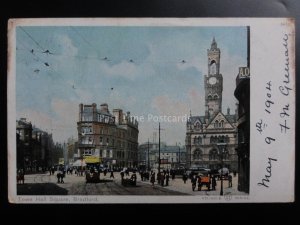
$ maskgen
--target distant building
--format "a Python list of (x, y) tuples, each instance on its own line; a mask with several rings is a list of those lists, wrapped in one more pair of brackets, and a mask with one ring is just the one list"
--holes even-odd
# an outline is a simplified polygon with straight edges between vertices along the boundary
[[(193, 116), (191, 115), (186, 124), (186, 138), (187, 160), (187, 164), (191, 166), (199, 166), (214, 169), (220, 168), (223, 160), (223, 166), (233, 170), (237, 170), (237, 156), (236, 149), (237, 137), (236, 123), (237, 113), (231, 115), (229, 107), (226, 114), (222, 113), (223, 76), (220, 72), (220, 60), (221, 52), (214, 37), (210, 49), (207, 50), (208, 64), (208, 75), (205, 75), (204, 79), (205, 95), (205, 116)], [(221, 143), (226, 146), (223, 150), (223, 154), (221, 156), (219, 147)]]
[[(181, 166), (184, 166), (186, 162), (186, 151), (184, 146), (168, 146), (164, 143), (161, 143), (160, 150), (160, 162), (161, 160), (160, 168), (162, 169), (166, 169), (177, 168)], [(139, 146), (139, 164), (141, 168), (144, 164), (144, 168), (148, 168), (148, 162), (149, 164), (150, 169), (156, 169), (158, 168), (159, 156), (159, 152), (158, 143), (155, 143), (149, 142), (149, 161), (148, 158), (148, 142), (145, 142)]]
[(55, 149), (52, 137), (52, 135), (36, 127), (32, 126), (31, 122), (26, 121), (26, 118), (22, 118), (16, 121), (17, 145), (17, 168), (23, 168), (27, 171), (38, 171), (47, 168), (51, 166), (53, 162), (52, 158), (53, 152)]
[(27, 122), (25, 118), (20, 118), (20, 120), (17, 120), (16, 123), (17, 144), (17, 168), (27, 168), (31, 167), (33, 161), (32, 144), (32, 126), (31, 122)]
[(76, 161), (77, 157), (78, 149), (78, 142), (77, 140), (73, 138), (69, 138), (67, 144), (67, 154), (66, 159), (67, 157), (67, 163), (70, 164), (71, 164)]
[(94, 103), (90, 105), (79, 104), (79, 121), (77, 122), (78, 136), (78, 145), (80, 157), (86, 158), (87, 164), (90, 159), (92, 163), (98, 163), (115, 167), (137, 167), (138, 163), (138, 122), (131, 116), (129, 111), (125, 115), (121, 109), (114, 109), (111, 114), (106, 103), (100, 105), (100, 109), (97, 109), (97, 105)]
[(38, 128), (34, 127), (32, 133), (32, 149), (34, 161), (33, 162), (35, 167), (38, 168), (40, 167), (45, 168), (49, 168), (52, 164), (53, 166), (52, 157), (54, 146), (53, 140), (52, 138), (52, 134), (50, 134)]

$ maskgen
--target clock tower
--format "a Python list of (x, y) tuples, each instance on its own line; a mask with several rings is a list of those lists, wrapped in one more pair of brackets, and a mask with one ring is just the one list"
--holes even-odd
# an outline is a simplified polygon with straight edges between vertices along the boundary
[(211, 44), (211, 48), (207, 50), (208, 62), (208, 75), (205, 75), (204, 79), (205, 95), (205, 105), (206, 109), (205, 112), (205, 116), (209, 118), (213, 116), (215, 114), (222, 111), (222, 100), (223, 82), (223, 78), (221, 74), (220, 73), (220, 50), (217, 46), (217, 41), (216, 43), (215, 38), (213, 38), (213, 40)]

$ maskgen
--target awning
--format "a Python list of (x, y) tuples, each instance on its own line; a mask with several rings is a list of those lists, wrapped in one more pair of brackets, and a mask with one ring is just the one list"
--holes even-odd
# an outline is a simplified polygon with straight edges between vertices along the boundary
[(74, 166), (86, 166), (86, 164), (85, 160), (77, 160), (71, 165)]
[(89, 164), (96, 163), (100, 163), (100, 158), (97, 156), (84, 156), (84, 158), (85, 162)]

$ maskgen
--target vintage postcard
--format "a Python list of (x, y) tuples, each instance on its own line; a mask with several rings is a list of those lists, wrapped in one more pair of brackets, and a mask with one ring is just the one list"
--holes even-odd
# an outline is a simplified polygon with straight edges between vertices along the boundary
[(45, 19), (10, 19), (8, 25), (8, 198), (11, 203), (99, 203), (185, 203), (294, 202), (295, 156), (295, 21), (291, 18), (103, 18)]

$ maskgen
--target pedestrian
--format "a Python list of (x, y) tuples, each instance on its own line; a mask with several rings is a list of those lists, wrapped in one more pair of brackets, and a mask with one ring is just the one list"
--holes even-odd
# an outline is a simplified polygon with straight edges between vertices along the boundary
[(201, 186), (202, 188), (201, 183), (201, 177), (200, 174), (197, 178), (198, 186), (198, 191), (201, 191)]
[(235, 178), (236, 176), (236, 172), (237, 174), (236, 170), (233, 170), (233, 174)]
[(124, 171), (122, 171), (120, 172), (121, 178), (122, 181), (124, 178)]
[(157, 175), (156, 180), (157, 178), (157, 183), (160, 184), (161, 174), (161, 172), (158, 172)]
[(193, 192), (195, 189), (197, 180), (196, 175), (193, 175), (191, 179), (192, 187)]
[(228, 175), (228, 187), (232, 187), (232, 176), (230, 175)]
[(61, 171), (58, 171), (57, 174), (57, 180), (58, 178), (57, 183), (61, 183)]
[(111, 169), (111, 170), (110, 178), (113, 178), (114, 180), (114, 176), (113, 169)]
[(184, 184), (186, 184), (187, 179), (188, 177), (186, 173), (185, 174), (184, 172), (183, 177)]
[(169, 184), (169, 176), (170, 178), (169, 173), (168, 171), (166, 174), (166, 186), (170, 185)]
[(151, 173), (150, 183), (151, 182), (152, 183), (152, 187), (154, 187), (155, 179), (155, 172)]
[(172, 176), (172, 180), (176, 179), (175, 178), (175, 171), (173, 171)]
[(212, 179), (212, 190), (216, 190), (216, 184), (217, 186), (216, 182), (216, 179), (214, 175), (213, 175), (211, 179)]
[(163, 173), (162, 172), (160, 176), (161, 186), (164, 186), (165, 174)]

